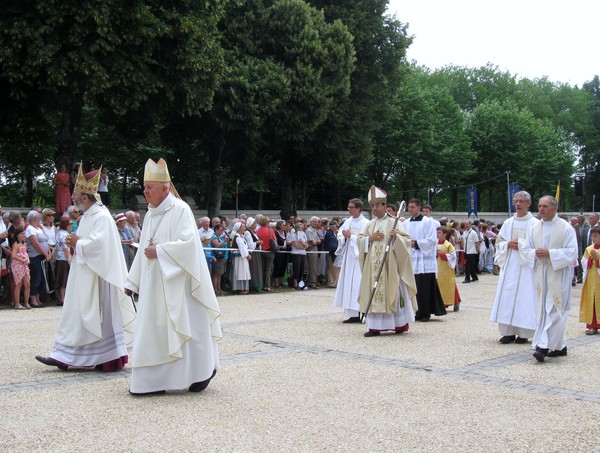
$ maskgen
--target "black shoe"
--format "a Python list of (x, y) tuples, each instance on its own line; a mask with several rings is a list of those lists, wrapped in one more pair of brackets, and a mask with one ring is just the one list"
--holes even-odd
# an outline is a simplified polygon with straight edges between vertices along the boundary
[(45, 357), (41, 356), (37, 355), (39, 356), (35, 356), (36, 360), (37, 360), (42, 363), (49, 366), (55, 366), (59, 368), (61, 370), (67, 370), (69, 366), (66, 366), (58, 362), (54, 359), (50, 357)]
[(536, 349), (533, 355), (536, 359), (536, 360), (543, 363), (546, 356), (548, 354), (548, 350), (549, 349), (545, 348), (536, 347)]
[(192, 392), (200, 392), (207, 388), (212, 378), (216, 375), (217, 371), (216, 368), (212, 373), (211, 377), (206, 380), (199, 382), (194, 383), (189, 387), (189, 391)]
[(131, 392), (131, 390), (128, 392), (133, 396), (152, 396), (165, 394), (166, 392), (167, 391), (163, 390), (151, 392), (137, 393)]
[(478, 277), (474, 277), (473, 279), (472, 277), (472, 281), (477, 281), (480, 279)]
[(360, 323), (361, 321), (360, 316), (355, 316), (357, 317), (351, 317), (343, 321), (343, 323)]
[(465, 279), (462, 283), (464, 284), (469, 283), (472, 281)]
[(504, 336), (499, 339), (499, 342), (502, 344), (508, 344), (512, 342), (515, 342), (516, 338), (515, 335), (512, 335), (508, 336)]
[(380, 336), (380, 331), (370, 330), (364, 333), (365, 338), (366, 337)]
[(520, 344), (524, 344), (528, 342), (528, 339), (517, 336), (515, 340), (515, 343)]
[(458, 312), (459, 310), (459, 304), (454, 304), (453, 309), (454, 312)]
[(567, 356), (567, 349), (566, 345), (563, 349), (559, 350), (553, 350), (548, 352), (547, 355), (548, 357), (552, 357)]
[(572, 287), (575, 287), (576, 286), (576, 282), (574, 280), (572, 283)]

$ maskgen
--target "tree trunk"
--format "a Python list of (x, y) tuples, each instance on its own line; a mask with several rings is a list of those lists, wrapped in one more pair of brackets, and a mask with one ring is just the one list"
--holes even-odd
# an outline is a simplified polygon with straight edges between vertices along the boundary
[(76, 151), (80, 135), (83, 117), (83, 95), (78, 93), (70, 93), (65, 96), (65, 102), (62, 113), (59, 134), (59, 145), (55, 159), (56, 164), (65, 163), (69, 166), (75, 161), (76, 155)]
[(282, 168), (281, 177), (281, 202), (282, 208), (280, 212), (280, 215), (283, 220), (287, 220), (291, 215), (296, 215), (296, 212), (294, 204), (294, 181), (292, 177), (286, 174), (286, 173)]
[(307, 185), (305, 181), (303, 181), (302, 184), (302, 190), (301, 209), (303, 210), (307, 210)]
[(456, 188), (452, 188), (450, 194), (450, 201), (452, 210), (455, 212), (457, 211), (458, 203), (458, 191)]
[(25, 177), (25, 194), (24, 205), (27, 207), (33, 207), (34, 192), (33, 179), (32, 169), (28, 167)]
[(203, 134), (208, 146), (210, 173), (210, 186), (208, 191), (208, 218), (212, 218), (219, 215), (222, 201), (223, 183), (223, 175), (222, 160), (225, 143), (224, 130), (213, 123), (211, 127)]
[(121, 191), (121, 199), (123, 206), (128, 207), (129, 201), (127, 195), (127, 175), (124, 175), (123, 177)]
[(259, 191), (258, 196), (258, 205), (257, 207), (258, 211), (262, 211), (263, 209), (264, 196), (264, 192), (263, 191)]

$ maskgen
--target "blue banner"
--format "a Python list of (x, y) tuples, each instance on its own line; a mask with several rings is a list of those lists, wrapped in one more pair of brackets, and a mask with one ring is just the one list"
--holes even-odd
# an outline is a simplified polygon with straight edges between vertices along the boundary
[(514, 201), (513, 203), (514, 194), (518, 192), (520, 189), (520, 187), (516, 185), (512, 185), (510, 186), (509, 187), (509, 191), (510, 207), (510, 211), (511, 213), (516, 212), (515, 210)]
[(478, 215), (478, 209), (477, 207), (478, 203), (477, 194), (477, 190), (476, 188), (467, 189), (468, 214), (469, 217), (472, 213), (476, 216)]

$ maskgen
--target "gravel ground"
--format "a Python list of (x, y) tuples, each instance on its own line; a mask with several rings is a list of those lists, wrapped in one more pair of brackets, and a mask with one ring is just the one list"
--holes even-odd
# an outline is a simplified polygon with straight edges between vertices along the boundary
[(574, 305), (569, 322), (569, 355), (538, 364), (531, 355), (531, 345), (499, 345), (497, 327), (488, 320), (496, 286), (496, 276), (484, 275), (478, 283), (458, 286), (463, 300), (460, 310), (426, 323), (414, 323), (407, 334), (364, 338), (365, 325), (342, 325), (341, 311), (331, 307), (334, 290), (280, 291), (270, 294), (220, 297), (224, 338), (220, 341), (221, 369), (206, 391), (199, 394), (177, 392), (158, 397), (134, 398), (128, 394), (129, 370), (105, 374), (89, 371), (63, 372), (45, 367), (34, 360), (34, 355), (49, 353), (61, 313), (58, 307), (26, 311), (0, 310), (3, 351), (0, 360), (0, 410), (2, 414), (0, 452), (51, 451), (157, 451), (294, 451), (599, 451), (600, 387), (600, 338), (583, 336), (584, 327), (578, 320), (580, 285), (574, 291)]

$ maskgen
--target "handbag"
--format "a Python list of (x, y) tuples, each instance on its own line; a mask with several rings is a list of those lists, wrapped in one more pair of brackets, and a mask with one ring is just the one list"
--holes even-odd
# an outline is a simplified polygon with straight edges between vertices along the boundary
[(272, 253), (276, 253), (278, 250), (279, 249), (278, 244), (274, 239), (270, 238), (270, 249)]
[(1, 276), (4, 277), (8, 275), (7, 260), (6, 258), (2, 258), (1, 261)]
[(222, 259), (225, 257), (226, 251), (221, 248), (213, 248), (213, 256), (218, 259)]

